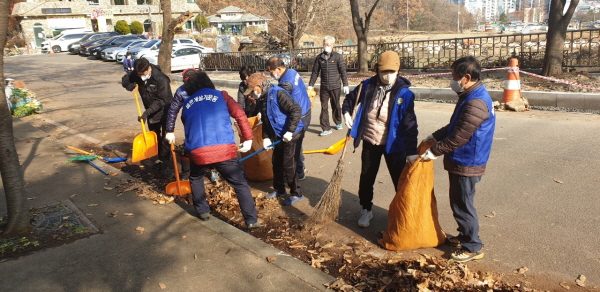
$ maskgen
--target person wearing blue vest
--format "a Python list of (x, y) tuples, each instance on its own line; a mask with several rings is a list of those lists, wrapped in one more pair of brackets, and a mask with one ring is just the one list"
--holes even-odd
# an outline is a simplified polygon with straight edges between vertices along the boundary
[[(248, 88), (244, 94), (249, 95), (251, 93), (256, 100), (263, 100), (264, 107), (262, 109), (261, 119), (263, 123), (262, 131), (262, 135), (264, 139), (263, 146), (268, 150), (273, 142), (281, 139), (284, 143), (275, 144), (272, 158), (273, 170), (273, 184), (274, 192), (273, 192), (264, 197), (270, 199), (280, 197), (285, 197), (283, 205), (291, 205), (304, 199), (296, 171), (297, 161), (298, 156), (296, 152), (297, 148), (297, 143), (302, 143), (305, 132), (305, 125), (308, 125), (306, 117), (302, 118), (303, 107), (294, 100), (286, 90), (276, 85), (271, 84), (261, 73), (254, 73), (248, 79)], [(287, 178), (287, 183), (290, 189), (289, 197), (286, 191), (284, 179), (284, 174)]]
[[(237, 152), (246, 152), (251, 149), (253, 133), (244, 111), (235, 100), (224, 91), (216, 90), (212, 82), (205, 72), (199, 70), (198, 74), (191, 75), (185, 85), (185, 90), (189, 98), (183, 98), (182, 111), (182, 120), (184, 125), (185, 141), (185, 147), (191, 161), (190, 181), (194, 205), (200, 219), (204, 221), (208, 220), (210, 208), (207, 203), (204, 182), (205, 171), (210, 168), (215, 168), (236, 192), (242, 214), (247, 228), (260, 228), (255, 203), (237, 157)], [(231, 124), (231, 116), (237, 121), (244, 140), (239, 150)]]
[[(342, 108), (344, 115), (346, 126), (350, 129), (355, 149), (363, 140), (363, 146), (361, 156), (361, 170), (358, 195), (362, 209), (358, 224), (362, 228), (368, 227), (373, 216), (372, 212), (374, 187), (382, 156), (384, 157), (395, 189), (397, 190), (397, 185), (402, 171), (406, 163), (412, 163), (418, 158), (417, 149), (418, 126), (414, 109), (414, 93), (408, 88), (411, 84), (408, 79), (398, 76), (400, 61), (398, 54), (393, 51), (386, 51), (380, 55), (376, 68), (377, 75), (364, 81), (345, 97)], [(353, 122), (351, 115), (358, 98), (359, 106)]]
[(452, 65), (452, 79), (450, 86), (458, 95), (458, 100), (449, 124), (429, 135), (423, 142), (431, 140), (438, 142), (422, 155), (423, 160), (428, 161), (444, 155), (443, 165), (449, 176), (449, 191), (450, 203), (454, 217), (458, 225), (458, 236), (446, 238), (446, 244), (453, 246), (462, 247), (450, 255), (455, 262), (464, 262), (483, 258), (484, 254), (481, 250), (483, 245), (479, 235), (479, 226), (477, 213), (474, 205), (475, 187), (480, 180), (485, 171), (490, 154), (493, 140), (496, 118), (490, 95), (480, 80), (481, 67), (477, 60), (471, 56), (457, 59)]
[[(266, 66), (272, 77), (279, 81), (278, 86), (286, 90), (298, 104), (300, 104), (302, 108), (302, 116), (306, 118), (305, 121), (306, 129), (310, 123), (311, 113), (311, 105), (306, 86), (304, 82), (298, 73), (298, 72), (292, 69), (287, 69), (282, 59), (278, 57), (272, 57), (267, 62)], [(296, 171), (299, 180), (306, 180), (306, 170), (304, 162), (305, 158), (303, 154), (302, 143), (297, 143), (297, 147), (296, 152), (297, 156), (297, 164)]]

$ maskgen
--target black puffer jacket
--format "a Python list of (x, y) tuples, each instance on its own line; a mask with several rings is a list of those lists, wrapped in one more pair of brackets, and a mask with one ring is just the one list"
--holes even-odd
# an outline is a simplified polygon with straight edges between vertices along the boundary
[(135, 84), (138, 84), (139, 91), (144, 107), (148, 113), (148, 124), (154, 124), (159, 123), (167, 117), (167, 113), (173, 98), (173, 96), (170, 85), (170, 79), (161, 71), (159, 67), (151, 64), (152, 69), (150, 78), (145, 82), (140, 78), (135, 70), (130, 72), (123, 76), (122, 81), (122, 86), (128, 90), (131, 91), (135, 89)]
[(324, 58), (325, 53), (322, 53), (317, 56), (314, 63), (310, 80), (309, 86), (314, 86), (320, 72), (321, 76), (320, 90), (332, 90), (340, 88), (340, 79), (344, 86), (348, 86), (347, 74), (346, 69), (346, 64), (343, 57), (339, 53), (331, 52), (328, 59)]

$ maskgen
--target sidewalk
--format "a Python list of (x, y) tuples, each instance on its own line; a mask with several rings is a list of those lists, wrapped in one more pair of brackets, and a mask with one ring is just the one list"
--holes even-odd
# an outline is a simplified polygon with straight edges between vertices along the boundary
[[(303, 291), (325, 290), (324, 284), (336, 279), (270, 246), (249, 234), (213, 217), (209, 221), (203, 222), (193, 216), (193, 210), (185, 210), (176, 204), (154, 205), (152, 201), (139, 197), (133, 192), (127, 192), (120, 195), (114, 190), (106, 187), (115, 187), (121, 179), (131, 179), (127, 174), (120, 173), (116, 176), (105, 176), (86, 163), (65, 164), (72, 155), (45, 133), (18, 119), (13, 119), (15, 142), (25, 174), (27, 196), (37, 198), (29, 201), (32, 208), (62, 201), (70, 200), (101, 232), (62, 246), (39, 251), (34, 254), (0, 263), (0, 287), (5, 291), (161, 291), (159, 284), (166, 286), (165, 291)], [(108, 171), (117, 171), (108, 165), (96, 160), (101, 167)], [(0, 214), (6, 214), (6, 204), (0, 204)], [(5, 203), (4, 190), (0, 187), (0, 200)], [(277, 258), (272, 264), (266, 261), (267, 256)], [(143, 232), (136, 231), (136, 227), (144, 227)], [(122, 216), (131, 212), (134, 216)], [(110, 216), (118, 211), (116, 217)]]

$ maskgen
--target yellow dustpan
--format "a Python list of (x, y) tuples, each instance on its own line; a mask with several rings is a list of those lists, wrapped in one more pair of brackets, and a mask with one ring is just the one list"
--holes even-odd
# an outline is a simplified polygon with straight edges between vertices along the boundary
[[(150, 131), (146, 133), (146, 127), (143, 119), (140, 121), (143, 133), (135, 137), (133, 143), (132, 162), (137, 162), (158, 155), (158, 150), (157, 137), (155, 132)], [(133, 91), (136, 102), (137, 107), (139, 116), (143, 115), (142, 114), (138, 98), (138, 92), (137, 88)]]
[(332, 155), (343, 149), (344, 146), (347, 140), (348, 139), (344, 138), (343, 139), (337, 142), (326, 149), (317, 150), (307, 151), (303, 151), (303, 154), (324, 153)]

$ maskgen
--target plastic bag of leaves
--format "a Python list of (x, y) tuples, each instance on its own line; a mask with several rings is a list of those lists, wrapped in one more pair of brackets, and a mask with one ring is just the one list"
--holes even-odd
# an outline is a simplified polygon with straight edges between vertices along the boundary
[(11, 105), (11, 112), (13, 116), (17, 117), (21, 117), (35, 114), (40, 112), (43, 108), (42, 104), (35, 98), (35, 94), (31, 91), (26, 89), (14, 88), (12, 91), (12, 95), (10, 99)]

